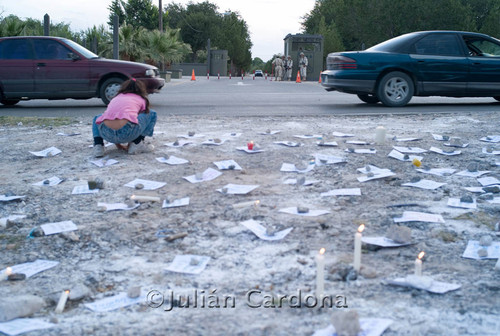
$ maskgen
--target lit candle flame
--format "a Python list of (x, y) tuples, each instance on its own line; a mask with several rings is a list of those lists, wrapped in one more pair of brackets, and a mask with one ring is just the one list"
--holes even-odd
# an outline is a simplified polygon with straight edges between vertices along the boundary
[(253, 146), (254, 142), (255, 141), (250, 141), (250, 145), (251, 143)]
[(322, 255), (324, 254), (326, 250), (324, 249), (326, 248), (322, 248), (319, 250), (319, 254)]
[(69, 295), (70, 291), (71, 290), (65, 290), (65, 293)]
[(361, 233), (362, 233), (365, 228), (365, 226), (366, 225), (362, 224), (358, 227), (358, 232)]
[(425, 251), (424, 253), (423, 251), (419, 253), (418, 258), (419, 259), (421, 260), (424, 256), (425, 255)]
[(254, 203), (255, 206), (258, 206), (260, 204), (260, 200), (256, 200)]
[(6, 273), (7, 275), (11, 275), (12, 273), (12, 268), (11, 267), (7, 267), (6, 269)]

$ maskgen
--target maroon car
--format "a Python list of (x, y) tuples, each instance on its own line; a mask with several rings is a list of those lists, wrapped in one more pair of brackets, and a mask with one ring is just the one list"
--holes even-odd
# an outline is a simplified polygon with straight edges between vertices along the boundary
[(0, 38), (0, 102), (5, 105), (14, 105), (21, 100), (40, 99), (87, 99), (95, 97), (100, 97), (106, 105), (116, 94), (122, 82), (132, 77), (144, 82), (150, 93), (157, 92), (164, 86), (165, 80), (160, 78), (158, 69), (150, 65), (133, 62), (106, 59), (98, 56), (73, 41), (58, 37), (50, 37), (32, 36), (30, 37), (12, 37)]

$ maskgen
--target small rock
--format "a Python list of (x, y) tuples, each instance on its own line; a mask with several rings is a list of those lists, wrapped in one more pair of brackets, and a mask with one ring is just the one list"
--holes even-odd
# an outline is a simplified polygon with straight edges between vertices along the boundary
[(104, 187), (104, 180), (103, 182), (100, 178), (96, 178), (92, 180), (89, 180), (88, 183), (88, 188), (91, 190), (99, 189), (103, 189)]
[(372, 172), (368, 172), (367, 175), (367, 177), (373, 177), (376, 175)]
[(332, 315), (331, 320), (334, 327), (335, 327), (336, 335), (341, 336), (356, 336), (361, 330), (359, 320), (359, 316), (356, 310), (352, 310), (348, 311), (336, 310)]
[(408, 154), (404, 154), (403, 160), (404, 159), (405, 160), (409, 160), (410, 158)]
[(272, 228), (266, 228), (266, 235), (269, 236), (274, 236), (276, 232), (276, 230)]
[(491, 245), (493, 241), (492, 237), (488, 235), (485, 235), (480, 238), (479, 243), (482, 246), (489, 246)]
[(268, 128), (265, 132), (265, 133), (270, 134), (271, 132), (270, 128), (269, 130)]
[(35, 229), (31, 231), (30, 235), (33, 237), (41, 237), (45, 235), (44, 231), (40, 228), (42, 227), (39, 227), (35, 228)]
[(452, 138), (450, 141), (450, 145), (454, 147), (462, 147), (463, 145), (463, 144), (460, 138)]
[(50, 181), (49, 180), (45, 180), (44, 179), (43, 184), (46, 185), (50, 184)]
[(80, 241), (80, 239), (78, 235), (74, 232), (72, 231), (68, 231), (70, 232), (65, 232), (61, 233), (62, 237), (63, 237), (68, 240), (72, 242), (76, 242)]
[(173, 146), (179, 146), (179, 142), (177, 139), (174, 143), (173, 141)]
[(375, 269), (373, 268), (368, 266), (362, 265), (360, 271), (360, 275), (367, 279), (373, 279), (377, 277), (377, 273)]
[(49, 322), (52, 323), (57, 324), (59, 322), (58, 318), (54, 315), (49, 318)]
[(229, 171), (230, 170), (233, 170), (237, 167), (233, 164), (232, 164), (228, 166)]
[(447, 135), (443, 135), (442, 138), (444, 141), (447, 141), (451, 138)]
[(366, 165), (365, 168), (366, 171), (369, 172), (371, 171), (371, 166), (370, 165)]
[(91, 290), (86, 286), (82, 284), (78, 284), (70, 288), (70, 293), (68, 299), (71, 301), (75, 301), (82, 300), (82, 299), (91, 295)]
[(309, 212), (309, 208), (305, 207), (304, 207), (300, 206), (302, 207), (297, 207), (297, 212), (303, 214), (303, 213), (307, 213)]
[(227, 187), (223, 187), (221, 190), (223, 194), (227, 194), (228, 192), (228, 188)]
[(31, 316), (32, 314), (36, 313), (42, 309), (45, 305), (45, 301), (41, 298), (37, 296), (31, 295), (20, 295), (22, 296), (7, 297), (3, 297), (0, 303), (0, 322), (4, 322), (12, 320), (16, 318)]
[(136, 298), (140, 296), (141, 294), (141, 287), (139, 286), (133, 286), (135, 287), (130, 287), (127, 292), (127, 296), (130, 298)]
[(191, 258), (190, 263), (188, 263), (192, 266), (196, 266), (199, 265), (200, 261), (196, 258)]
[(473, 196), (467, 195), (465, 195), (461, 197), (460, 200), (461, 203), (473, 203), (474, 201), (472, 197)]
[(346, 149), (348, 150), (347, 151), (351, 153), (354, 153), (355, 151), (355, 149), (350, 147)]
[(195, 176), (196, 180), (203, 180), (203, 173), (196, 173)]
[(140, 190), (144, 188), (144, 185), (140, 183), (138, 183), (134, 185), (135, 189)]
[(299, 185), (303, 185), (305, 184), (305, 180), (306, 180), (304, 176), (300, 176), (302, 177), (297, 178), (296, 184)]
[(420, 177), (416, 176), (415, 176), (411, 178), (410, 181), (412, 183), (418, 183), (421, 179)]
[(407, 243), (411, 242), (412, 236), (411, 238), (412, 232), (412, 231), (409, 227), (396, 225), (394, 225), (389, 228), (387, 232), (386, 237), (398, 243)]
[(13, 273), (8, 275), (8, 280), (11, 281), (17, 281), (24, 280), (26, 279), (26, 275), (22, 273)]
[(472, 162), (467, 165), (467, 171), (472, 172), (477, 172), (478, 170), (478, 163), (476, 162)]
[(487, 186), (482, 188), (484, 192), (489, 193), (499, 193), (500, 191), (500, 187), (498, 186)]
[(489, 146), (488, 148), (487, 146), (486, 152), (489, 153), (493, 153), (493, 148)]
[(487, 249), (483, 248), (480, 248), (477, 252), (478, 256), (481, 258), (487, 257), (488, 256), (488, 252)]
[(195, 134), (195, 132), (193, 131), (189, 131), (188, 134), (189, 137), (193, 137)]

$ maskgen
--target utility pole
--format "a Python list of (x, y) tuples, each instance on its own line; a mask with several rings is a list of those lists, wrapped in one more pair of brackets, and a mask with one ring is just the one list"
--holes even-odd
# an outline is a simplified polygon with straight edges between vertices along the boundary
[(162, 4), (162, 0), (159, 0), (159, 31), (162, 32), (163, 32), (163, 13)]

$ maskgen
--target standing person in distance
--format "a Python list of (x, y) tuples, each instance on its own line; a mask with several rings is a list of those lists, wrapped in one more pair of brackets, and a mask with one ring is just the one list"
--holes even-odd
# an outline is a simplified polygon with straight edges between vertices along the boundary
[[(128, 151), (128, 154), (135, 154), (153, 151), (153, 147), (144, 144), (145, 136), (152, 136), (157, 118), (156, 112), (150, 109), (147, 91), (145, 86), (142, 82), (133, 78), (122, 83), (117, 95), (111, 100), (106, 110), (103, 114), (96, 116), (93, 120), (92, 130), (94, 141), (93, 153), (94, 157), (100, 157), (104, 156), (104, 140), (115, 144), (117, 148)], [(128, 143), (125, 147), (122, 143)]]
[(288, 55), (286, 63), (287, 64), (286, 69), (286, 73), (285, 77), (286, 77), (288, 81), (290, 81), (292, 76), (293, 62), (292, 57), (289, 55)]
[(282, 75), (281, 79), (282, 81), (286, 80), (287, 65), (287, 61), (285, 55), (282, 55), (281, 60), (282, 58)]
[(304, 81), (306, 80), (307, 74), (308, 59), (307, 58), (304, 54), (303, 52), (300, 53), (299, 64), (301, 80)]
[(283, 70), (282, 65), (282, 60), (279, 54), (275, 57), (275, 58), (272, 63), (274, 65), (275, 77), (275, 81), (281, 81), (282, 73)]

